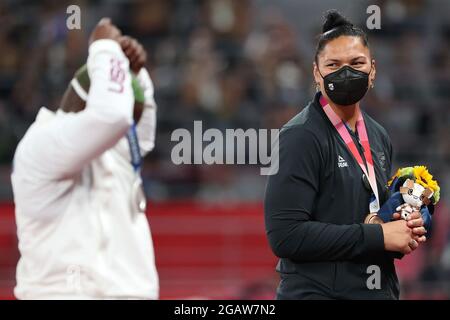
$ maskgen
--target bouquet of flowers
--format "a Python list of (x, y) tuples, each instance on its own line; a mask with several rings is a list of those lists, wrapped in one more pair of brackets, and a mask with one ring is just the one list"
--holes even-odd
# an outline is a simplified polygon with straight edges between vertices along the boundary
[(388, 186), (391, 192), (391, 196), (381, 208), (377, 215), (385, 222), (391, 221), (393, 212), (400, 212), (402, 218), (406, 220), (413, 211), (421, 211), (426, 227), (431, 228), (431, 216), (433, 213), (434, 207), (438, 202), (440, 198), (440, 188), (438, 183), (428, 171), (425, 166), (415, 166), (413, 167), (407, 167), (398, 169), (396, 173), (388, 183)]
[(410, 213), (414, 211), (420, 211), (420, 208), (424, 205), (429, 206), (431, 203), (434, 207), (440, 198), (440, 188), (436, 180), (433, 180), (433, 176), (430, 174), (425, 166), (417, 166), (413, 167), (409, 167), (398, 169), (398, 171), (388, 183), (389, 187), (396, 185), (395, 191), (399, 191), (402, 196), (404, 203), (395, 210), (401, 213), (402, 218), (406, 220)]

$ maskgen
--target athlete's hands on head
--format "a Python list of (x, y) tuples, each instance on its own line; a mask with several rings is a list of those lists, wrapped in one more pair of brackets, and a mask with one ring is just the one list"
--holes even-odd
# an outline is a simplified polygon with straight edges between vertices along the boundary
[(113, 24), (112, 24), (110, 19), (108, 18), (102, 18), (98, 23), (91, 33), (89, 40), (89, 45), (93, 43), (94, 41), (102, 39), (110, 39), (119, 42), (119, 39), (122, 35), (120, 30)]
[(137, 74), (141, 68), (145, 66), (147, 59), (147, 55), (146, 51), (142, 45), (136, 39), (129, 36), (121, 36), (118, 41), (121, 46), (123, 51), (129, 60), (130, 64), (130, 67), (133, 72)]
[(92, 32), (89, 39), (89, 45), (93, 43), (94, 41), (102, 39), (110, 39), (118, 42), (120, 45), (124, 53), (129, 60), (130, 64), (130, 68), (133, 72), (138, 73), (140, 69), (144, 66), (147, 60), (147, 54), (143, 46), (135, 39), (129, 36), (123, 36), (120, 30), (113, 24), (109, 18), (102, 18), (98, 23)]
[[(147, 53), (141, 44), (135, 39), (129, 36), (124, 36), (118, 27), (113, 24), (109, 18), (102, 18), (95, 27), (89, 38), (89, 46), (95, 41), (102, 39), (110, 39), (116, 41), (121, 47), (130, 64), (130, 68), (136, 75), (143, 66), (144, 67), (147, 61)], [(141, 117), (143, 110), (143, 104), (135, 102), (133, 117), (136, 123)]]

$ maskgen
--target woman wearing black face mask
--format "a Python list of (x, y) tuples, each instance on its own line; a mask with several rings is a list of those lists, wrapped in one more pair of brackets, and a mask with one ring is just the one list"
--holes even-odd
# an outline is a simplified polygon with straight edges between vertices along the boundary
[[(379, 225), (375, 214), (387, 198), (386, 185), (390, 175), (392, 159), (392, 147), (386, 131), (360, 108), (360, 103), (369, 88), (373, 86), (376, 72), (375, 61), (371, 55), (366, 34), (335, 11), (329, 11), (318, 42), (314, 66), (314, 76), (317, 88), (317, 95), (303, 110), (282, 128), (279, 139), (279, 172), (269, 177), (265, 198), (265, 215), (267, 236), (273, 251), (280, 258), (277, 268), (281, 278), (277, 293), (277, 299), (398, 299), (399, 292), (393, 257), (410, 253), (425, 241), (424, 228), (410, 228), (403, 219)], [(420, 215), (415, 215), (415, 227), (424, 225)]]

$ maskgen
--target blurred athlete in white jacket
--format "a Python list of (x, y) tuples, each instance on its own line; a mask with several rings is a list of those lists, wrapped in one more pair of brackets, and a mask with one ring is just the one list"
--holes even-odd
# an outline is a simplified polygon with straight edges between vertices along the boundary
[[(119, 30), (106, 19), (102, 19), (91, 35), (86, 75), (90, 83), (88, 89), (81, 79), (74, 79), (65, 94), (59, 110), (55, 113), (43, 107), (19, 144), (15, 153), (12, 180), (16, 210), (16, 219), (21, 257), (17, 265), (15, 295), (18, 299), (157, 299), (159, 290), (150, 230), (145, 214), (145, 204), (140, 177), (140, 156), (150, 151), (154, 145), (156, 121), (156, 105), (153, 98), (153, 85), (146, 70), (142, 67), (145, 63), (146, 55), (141, 45), (131, 38), (122, 36)], [(131, 70), (138, 76), (132, 80)], [(139, 94), (143, 103), (137, 103)]]

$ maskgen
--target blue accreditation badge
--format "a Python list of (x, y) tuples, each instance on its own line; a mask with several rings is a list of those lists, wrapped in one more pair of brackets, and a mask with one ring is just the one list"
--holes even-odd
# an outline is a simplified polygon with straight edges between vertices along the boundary
[(376, 213), (380, 210), (378, 202), (374, 194), (372, 192), (371, 197), (369, 203), (369, 212), (372, 213)]

